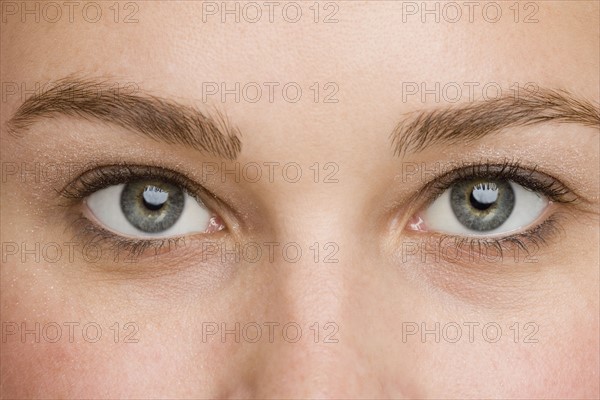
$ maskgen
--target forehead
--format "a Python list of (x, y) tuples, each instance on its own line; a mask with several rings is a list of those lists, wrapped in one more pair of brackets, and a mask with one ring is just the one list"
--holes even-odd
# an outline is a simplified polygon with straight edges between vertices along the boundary
[[(294, 2), (136, 2), (114, 5), (94, 3), (96, 7), (47, 7), (37, 4), (37, 8), (11, 2), (16, 9), (3, 10), (3, 50), (22, 61), (44, 61), (44, 67), (62, 73), (81, 68), (93, 71), (138, 75), (172, 81), (185, 81), (190, 85), (207, 78), (293, 77), (299, 79), (325, 76), (396, 85), (397, 80), (436, 78), (447, 82), (456, 78), (484, 79), (503, 78), (507, 73), (517, 78), (543, 79), (560, 72), (562, 76), (568, 76), (583, 64), (598, 63), (598, 8), (596, 2), (530, 2), (525, 5), (500, 2), (432, 2), (428, 3), (379, 1), (369, 2), (340, 1), (316, 3)], [(34, 62), (26, 62), (22, 65), (28, 70), (35, 68)]]
[[(56, 80), (68, 75), (106, 76), (125, 86), (132, 81), (142, 85), (147, 91), (198, 105), (217, 105), (248, 133), (257, 130), (267, 136), (292, 124), (296, 129), (286, 135), (307, 138), (310, 131), (321, 144), (338, 131), (356, 130), (366, 137), (372, 134), (379, 142), (395, 124), (400, 113), (436, 103), (461, 102), (482, 98), (528, 84), (565, 89), (598, 101), (599, 31), (597, 3), (572, 1), (515, 3), (511, 2), (394, 2), (390, 1), (282, 2), (191, 2), (82, 3), (78, 6), (54, 8), (41, 5), (27, 9), (21, 3), (11, 2), (17, 7), (3, 10), (2, 61), (3, 80), (18, 82), (43, 82)], [(372, 129), (375, 120), (382, 128)]]

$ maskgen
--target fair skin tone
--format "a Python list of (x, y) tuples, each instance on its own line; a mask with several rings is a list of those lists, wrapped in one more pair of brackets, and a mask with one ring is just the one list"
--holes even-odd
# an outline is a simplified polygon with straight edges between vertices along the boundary
[[(113, 87), (135, 81), (137, 96), (157, 96), (214, 116), (217, 108), (239, 132), (241, 147), (234, 162), (180, 143), (156, 141), (116, 122), (59, 114), (37, 119), (16, 137), (9, 134), (8, 123), (25, 100), (16, 94), (3, 99), (0, 119), (2, 171), (1, 208), (3, 255), (1, 275), (1, 398), (596, 398), (600, 395), (598, 225), (600, 193), (598, 126), (593, 114), (586, 123), (559, 121), (512, 126), (473, 140), (434, 144), (395, 156), (390, 133), (408, 112), (481, 102), (481, 89), (476, 89), (474, 102), (464, 96), (457, 104), (429, 96), (401, 96), (407, 83), (459, 82), (496, 83), (507, 90), (515, 83), (533, 82), (542, 90), (562, 89), (592, 105), (599, 103), (599, 16), (597, 2), (539, 2), (538, 24), (514, 23), (512, 13), (495, 25), (476, 17), (475, 23), (423, 23), (416, 17), (403, 24), (394, 3), (340, 2), (336, 24), (313, 23), (312, 14), (298, 22), (221, 23), (218, 15), (203, 23), (200, 4), (140, 2), (137, 24), (114, 23), (112, 16), (97, 22), (21, 23), (17, 17), (2, 24), (2, 82), (42, 83), (72, 77), (105, 81)], [(132, 264), (105, 257), (91, 264), (79, 251), (55, 264), (20, 254), (4, 243), (41, 244), (75, 242), (80, 246), (95, 238), (74, 228), (86, 204), (82, 199), (63, 199), (55, 192), (74, 182), (91, 165), (126, 164), (169, 168), (222, 199), (203, 198), (210, 212), (222, 220), (225, 228), (216, 232), (182, 234), (187, 244), (157, 252), (149, 248)], [(416, 230), (409, 228), (431, 203), (423, 194), (432, 174), (401, 177), (404, 167), (516, 162), (527, 171), (535, 170), (564, 186), (577, 201), (566, 203), (556, 199), (524, 223), (521, 232), (553, 219), (558, 228), (537, 247), (526, 241), (535, 262), (514, 261), (518, 245), (502, 242), (507, 257), (493, 263), (465, 257), (452, 261), (401, 251), (407, 243), (440, 243), (436, 229)], [(222, 161), (232, 171), (234, 163), (249, 164), (278, 162), (273, 181), (203, 176), (207, 162), (222, 168)], [(264, 96), (257, 102), (210, 96), (203, 102), (203, 82), (260, 83)], [(205, 252), (207, 242), (231, 249), (249, 243), (280, 243), (270, 260), (265, 245), (260, 262), (235, 261)], [(23, 163), (76, 163), (79, 167), (54, 179), (25, 180), (4, 168)], [(263, 338), (255, 343), (219, 332), (203, 340), (207, 322), (233, 330), (236, 323), (261, 325)], [(462, 327), (463, 337), (458, 343), (405, 332), (424, 323), (429, 330), (452, 322)], [(21, 339), (21, 322), (30, 330), (54, 322), (63, 327), (60, 341)], [(297, 81), (304, 92), (297, 104), (281, 99), (281, 86)], [(103, 338), (94, 344), (82, 339), (81, 327), (90, 321), (102, 327)], [(282, 178), (281, 164), (299, 163), (304, 177), (294, 184)], [(302, 327), (302, 338), (294, 343), (282, 339), (281, 327), (291, 321)], [(480, 328), (491, 321), (502, 328), (502, 337), (495, 343), (485, 340)], [(304, 251), (298, 262), (287, 262), (280, 249), (295, 241)], [(323, 103), (327, 82), (335, 82), (337, 103)], [(135, 322), (137, 343), (124, 342), (126, 322)], [(268, 101), (264, 82), (280, 82), (273, 102)], [(325, 183), (326, 162), (336, 166), (335, 182)], [(78, 322), (73, 343), (68, 340), (67, 322)], [(278, 323), (272, 344), (268, 339), (267, 321)], [(320, 82), (319, 102), (314, 102), (313, 82)], [(468, 323), (476, 323), (473, 341), (468, 341)], [(121, 336), (116, 344), (113, 338), (115, 322)], [(324, 259), (334, 249), (335, 264)], [(101, 246), (113, 255), (108, 238)], [(523, 338), (534, 331), (535, 343)], [(309, 248), (318, 241), (319, 255)], [(313, 180), (316, 161), (320, 176)]]

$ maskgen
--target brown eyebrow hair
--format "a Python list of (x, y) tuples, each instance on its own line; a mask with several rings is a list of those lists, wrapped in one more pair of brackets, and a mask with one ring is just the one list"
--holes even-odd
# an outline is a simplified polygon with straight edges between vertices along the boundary
[(405, 114), (406, 116), (395, 128), (390, 136), (394, 156), (401, 156), (409, 152), (419, 152), (432, 145), (452, 145), (463, 142), (470, 142), (506, 128), (532, 125), (546, 122), (575, 123), (595, 127), (600, 126), (600, 110), (598, 105), (584, 99), (577, 98), (567, 91), (538, 88), (534, 90), (521, 89), (517, 95), (506, 95), (491, 100), (481, 101), (441, 109), (416, 111)]
[(183, 105), (155, 96), (141, 92), (124, 93), (124, 88), (107, 81), (69, 77), (55, 82), (55, 85), (48, 90), (30, 97), (23, 102), (7, 124), (8, 132), (14, 136), (18, 136), (41, 118), (51, 118), (59, 115), (98, 120), (139, 132), (153, 139), (172, 144), (184, 144), (197, 150), (231, 160), (235, 159), (241, 150), (240, 132), (237, 128), (232, 127), (225, 116), (217, 111), (214, 117), (203, 113), (190, 106)]

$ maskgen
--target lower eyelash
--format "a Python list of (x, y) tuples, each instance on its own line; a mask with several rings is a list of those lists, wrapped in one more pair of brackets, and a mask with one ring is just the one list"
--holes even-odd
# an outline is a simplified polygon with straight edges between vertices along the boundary
[(74, 239), (83, 240), (82, 246), (95, 245), (103, 252), (107, 252), (113, 257), (113, 261), (124, 260), (134, 261), (144, 256), (149, 250), (154, 249), (153, 256), (157, 256), (169, 250), (185, 246), (185, 237), (177, 237), (153, 239), (137, 239), (129, 238), (115, 234), (97, 225), (82, 214), (79, 214), (70, 227), (75, 233)]
[(455, 249), (461, 253), (467, 253), (473, 262), (476, 256), (483, 258), (487, 257), (490, 253), (501, 262), (505, 259), (506, 253), (512, 253), (514, 261), (518, 261), (522, 258), (528, 258), (536, 254), (539, 249), (550, 241), (555, 239), (564, 233), (560, 221), (560, 214), (556, 213), (547, 218), (544, 222), (526, 231), (509, 236), (498, 238), (486, 238), (462, 237), (445, 234), (437, 235), (436, 241), (436, 245), (439, 250), (450, 247)]

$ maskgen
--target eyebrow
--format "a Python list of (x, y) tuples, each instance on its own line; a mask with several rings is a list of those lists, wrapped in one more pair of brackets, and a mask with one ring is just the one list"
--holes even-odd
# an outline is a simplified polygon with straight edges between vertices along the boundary
[(148, 137), (170, 144), (183, 144), (204, 153), (208, 153), (225, 159), (234, 160), (241, 150), (240, 131), (231, 125), (225, 115), (217, 111), (214, 117), (203, 113), (193, 107), (184, 105), (136, 90), (124, 90), (123, 86), (108, 82), (91, 79), (80, 79), (69, 77), (58, 81), (48, 90), (30, 97), (23, 102), (7, 124), (8, 132), (17, 137), (42, 118), (51, 118), (57, 116), (66, 116), (99, 120), (141, 133)]
[(575, 123), (595, 127), (600, 126), (600, 110), (598, 105), (584, 99), (578, 98), (567, 91), (538, 88), (534, 90), (522, 89), (514, 95), (505, 95), (489, 100), (473, 102), (463, 105), (441, 109), (416, 111), (405, 114), (405, 118), (395, 127), (390, 136), (394, 156), (402, 156), (409, 152), (416, 153), (435, 145), (453, 145), (477, 140), (504, 129), (550, 122), (565, 123)]

